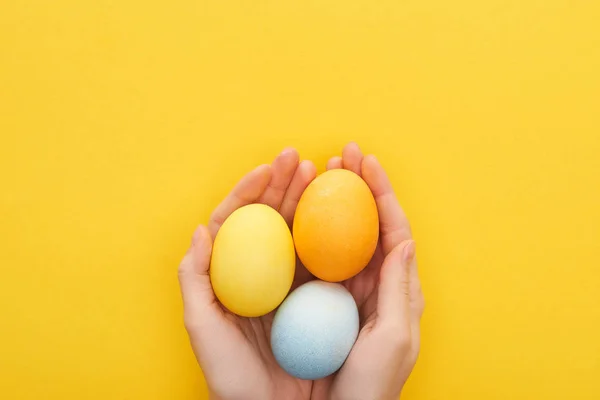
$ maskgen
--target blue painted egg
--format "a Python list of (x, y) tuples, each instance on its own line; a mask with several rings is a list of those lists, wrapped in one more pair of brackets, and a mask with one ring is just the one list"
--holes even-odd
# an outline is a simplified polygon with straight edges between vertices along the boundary
[(352, 349), (359, 332), (359, 318), (357, 306), (351, 294), (340, 284), (314, 280), (298, 287), (284, 301), (276, 312), (271, 331), (271, 347), (276, 360), (287, 373), (300, 379), (315, 380), (331, 375), (341, 367)]

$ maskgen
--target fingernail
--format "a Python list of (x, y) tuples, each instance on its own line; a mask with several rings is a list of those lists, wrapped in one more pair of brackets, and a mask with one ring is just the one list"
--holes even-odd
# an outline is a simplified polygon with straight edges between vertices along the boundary
[(254, 170), (254, 171), (258, 171), (262, 169), (270, 169), (270, 164), (261, 164), (257, 166)]
[(405, 265), (410, 265), (413, 261), (415, 256), (416, 246), (414, 241), (410, 240), (408, 244), (404, 246), (403, 253), (403, 261)]
[(360, 149), (360, 147), (356, 141), (350, 141), (347, 146), (348, 147), (354, 147), (358, 149), (359, 151)]
[(287, 147), (279, 154), (282, 156), (289, 155), (287, 154), (291, 154), (296, 151), (295, 150), (295, 149), (291, 147)]
[(313, 169), (313, 164), (311, 161), (307, 160), (304, 160), (300, 162), (299, 167), (301, 171), (308, 171)]
[(379, 163), (377, 158), (376, 156), (372, 154), (367, 154), (369, 155), (365, 156), (365, 160), (368, 160), (372, 162), (377, 164)]

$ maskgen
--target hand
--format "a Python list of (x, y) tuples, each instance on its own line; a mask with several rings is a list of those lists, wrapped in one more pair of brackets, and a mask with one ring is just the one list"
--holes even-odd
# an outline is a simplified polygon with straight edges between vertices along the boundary
[(337, 374), (314, 383), (313, 399), (346, 400), (376, 399), (380, 400), (397, 399), (416, 362), (420, 345), (420, 321), (424, 307), (424, 301), (418, 276), (415, 255), (415, 245), (412, 239), (409, 223), (396, 198), (391, 185), (382, 167), (373, 156), (364, 157), (357, 145), (352, 143), (344, 148), (342, 156), (330, 159), (327, 169), (344, 168), (361, 175), (371, 189), (377, 204), (380, 221), (380, 239), (373, 258), (366, 268), (357, 275), (342, 283), (352, 293), (359, 308), (361, 327), (356, 343), (344, 364)]
[[(179, 277), (184, 305), (184, 320), (193, 350), (201, 367), (209, 389), (211, 399), (229, 400), (246, 399), (268, 400), (273, 399), (309, 399), (313, 382), (300, 380), (289, 376), (277, 363), (270, 349), (270, 333), (274, 312), (259, 318), (245, 318), (232, 314), (219, 304), (214, 294), (208, 274), (213, 240), (220, 227), (229, 215), (237, 209), (248, 204), (259, 202), (270, 206), (279, 211), (290, 226), (296, 207), (302, 193), (316, 175), (316, 167), (306, 160), (299, 164), (299, 155), (294, 149), (288, 149), (275, 159), (271, 166), (263, 165), (246, 175), (212, 214), (208, 227), (200, 226), (193, 235), (192, 243), (179, 268)], [(293, 288), (310, 280), (312, 275), (298, 262), (294, 281)]]

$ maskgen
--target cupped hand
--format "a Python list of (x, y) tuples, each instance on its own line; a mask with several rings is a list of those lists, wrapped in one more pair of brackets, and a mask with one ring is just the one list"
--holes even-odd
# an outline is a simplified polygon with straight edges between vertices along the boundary
[(334, 157), (328, 162), (327, 169), (344, 168), (350, 170), (361, 176), (369, 186), (376, 200), (380, 221), (380, 237), (374, 256), (366, 268), (357, 275), (342, 283), (352, 294), (358, 306), (361, 324), (359, 335), (355, 344), (343, 366), (336, 375), (314, 382), (313, 399), (344, 400), (376, 399), (380, 400), (397, 399), (416, 362), (420, 345), (420, 321), (424, 307), (424, 301), (418, 276), (414, 242), (408, 220), (398, 202), (386, 173), (374, 156), (364, 156), (356, 144), (352, 143), (345, 147), (341, 157)]
[[(207, 226), (200, 226), (194, 233), (191, 245), (179, 266), (179, 279), (184, 305), (184, 320), (193, 350), (201, 367), (208, 386), (211, 398), (223, 400), (252, 399), (268, 400), (273, 399), (310, 399), (312, 383), (291, 377), (277, 364), (270, 347), (270, 333), (274, 312), (259, 318), (247, 318), (234, 315), (220, 305), (214, 294), (208, 273), (213, 241), (217, 232), (228, 216), (240, 207), (253, 203), (266, 204), (279, 211), (289, 225), (291, 225), (296, 207), (302, 193), (316, 175), (316, 167), (309, 161), (299, 162), (298, 153), (293, 149), (287, 149), (269, 165), (260, 166), (245, 176), (219, 206), (214, 211)], [(293, 288), (309, 280), (312, 275), (298, 262), (294, 279)]]

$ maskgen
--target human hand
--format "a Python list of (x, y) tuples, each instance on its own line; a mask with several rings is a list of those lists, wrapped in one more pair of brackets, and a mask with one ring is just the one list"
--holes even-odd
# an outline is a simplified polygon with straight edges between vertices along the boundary
[[(316, 168), (310, 161), (299, 162), (298, 152), (289, 148), (276, 158), (272, 164), (260, 166), (245, 176), (213, 213), (207, 227), (201, 225), (194, 233), (191, 246), (181, 262), (179, 269), (179, 279), (184, 305), (184, 320), (194, 353), (201, 367), (208, 386), (211, 398), (217, 400), (258, 399), (262, 400), (277, 399), (309, 399), (311, 395), (312, 381), (305, 381), (289, 376), (277, 363), (270, 349), (270, 334), (274, 312), (259, 318), (247, 318), (238, 316), (228, 311), (219, 303), (214, 294), (208, 273), (212, 249), (212, 244), (217, 232), (228, 216), (237, 209), (250, 203), (263, 203), (279, 211), (289, 225), (291, 225), (296, 207), (302, 193), (316, 175)], [(292, 289), (309, 280), (312, 276), (298, 261)]]
[(358, 306), (361, 326), (358, 338), (343, 366), (336, 375), (314, 382), (312, 398), (334, 400), (380, 400), (397, 399), (416, 362), (420, 345), (420, 321), (424, 307), (424, 301), (418, 276), (415, 255), (415, 246), (408, 221), (396, 198), (391, 184), (383, 168), (373, 155), (364, 157), (358, 146), (352, 143), (345, 147), (341, 157), (334, 157), (328, 162), (327, 169), (343, 168), (353, 171), (363, 178), (370, 188), (376, 200), (380, 221), (380, 238), (374, 256), (366, 268), (357, 275), (342, 283), (352, 294)]

